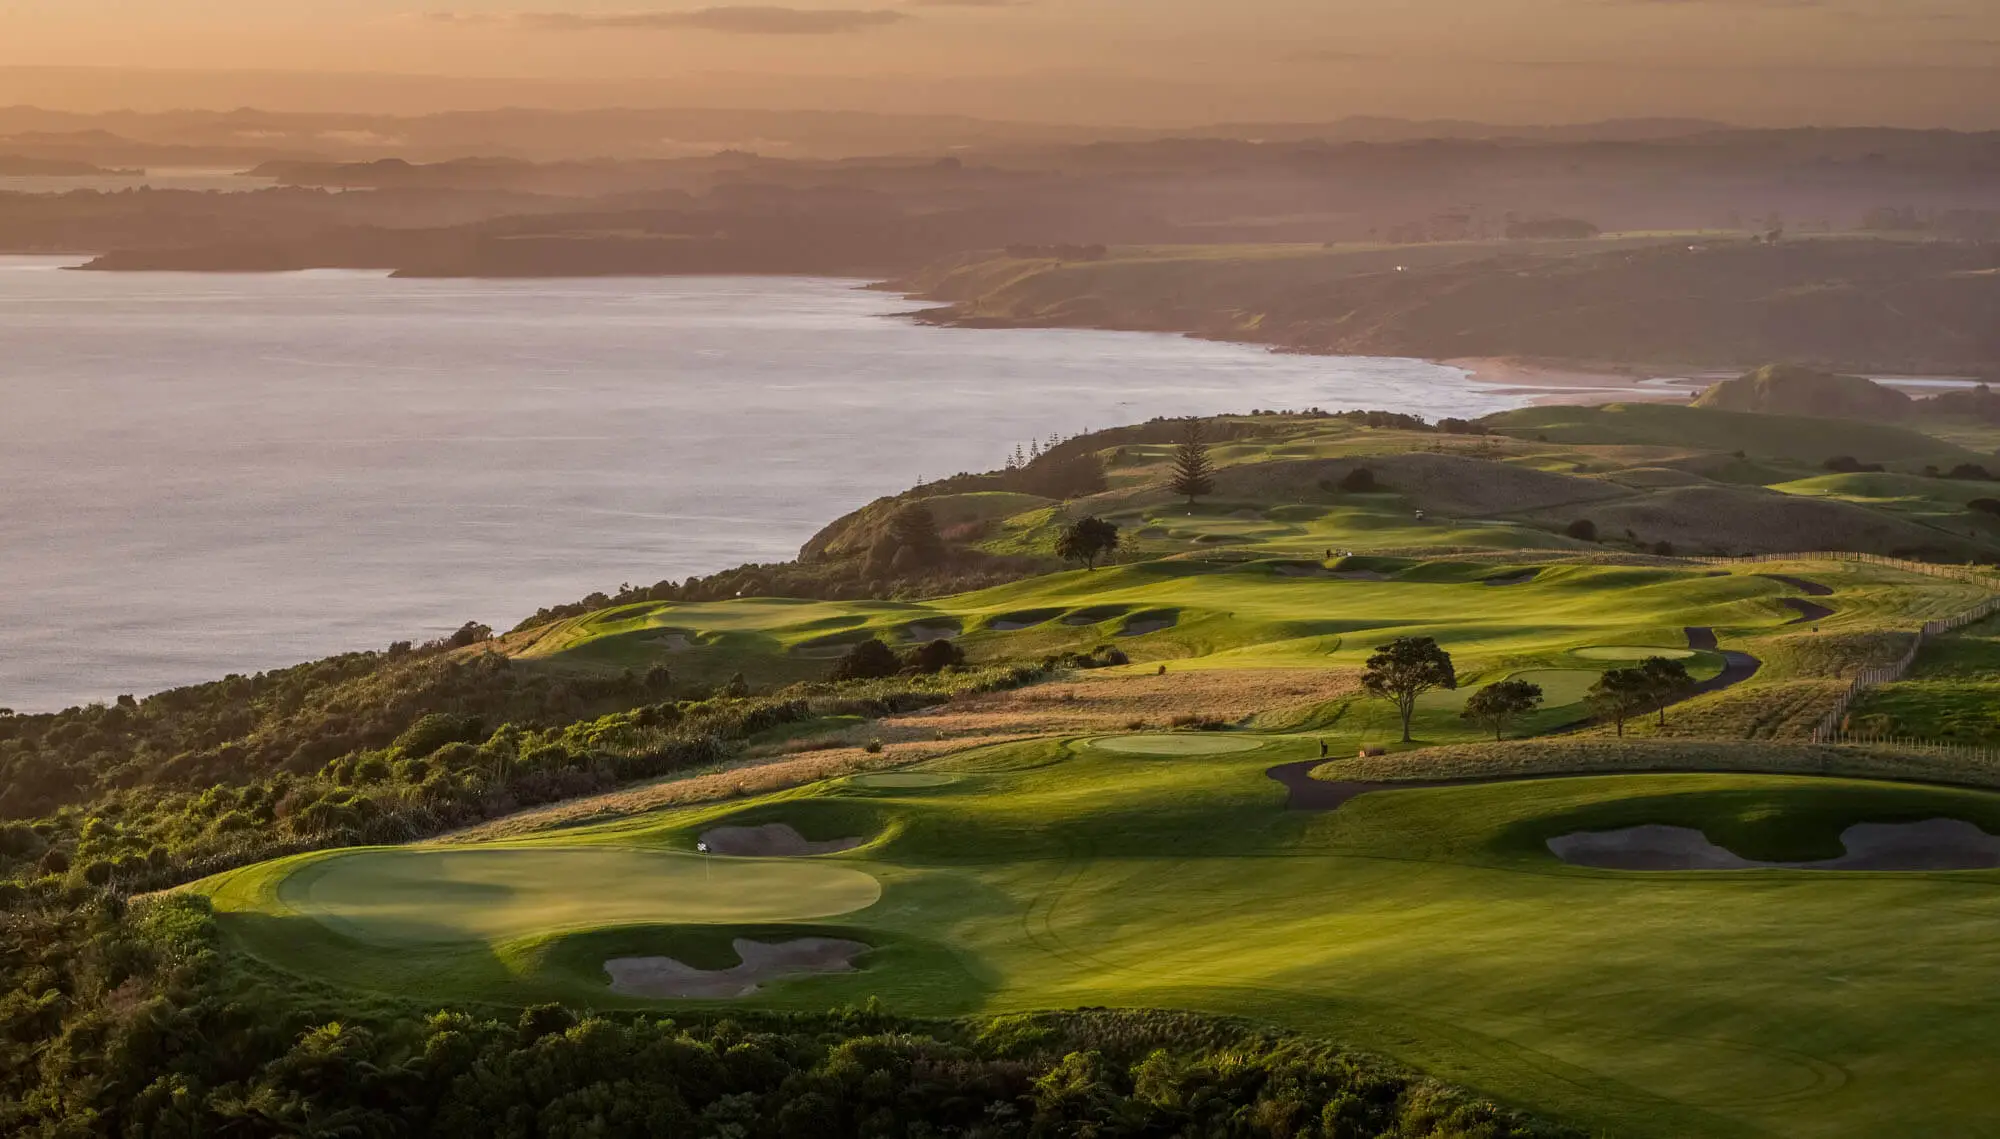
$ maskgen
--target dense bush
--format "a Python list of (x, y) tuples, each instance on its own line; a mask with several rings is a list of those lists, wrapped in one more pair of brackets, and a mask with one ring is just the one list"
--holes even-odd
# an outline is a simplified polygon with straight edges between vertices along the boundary
[(834, 680), (855, 680), (878, 679), (895, 675), (902, 669), (902, 663), (888, 646), (878, 639), (871, 637), (856, 644), (845, 653), (837, 663), (832, 675)]

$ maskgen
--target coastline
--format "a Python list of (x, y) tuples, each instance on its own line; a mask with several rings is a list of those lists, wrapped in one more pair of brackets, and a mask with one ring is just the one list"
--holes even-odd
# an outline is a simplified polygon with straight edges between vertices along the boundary
[(1462, 357), (1436, 360), (1437, 364), (1462, 370), (1468, 380), (1512, 394), (1529, 395), (1532, 405), (1585, 405), (1618, 402), (1686, 403), (1725, 376), (1693, 369), (1676, 370), (1596, 362), (1497, 357)]

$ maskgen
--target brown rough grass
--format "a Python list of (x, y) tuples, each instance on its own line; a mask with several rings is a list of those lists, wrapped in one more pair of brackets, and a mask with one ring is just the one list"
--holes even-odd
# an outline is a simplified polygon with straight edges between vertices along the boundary
[(1328, 669), (1220, 670), (1188, 669), (1160, 675), (1076, 674), (1070, 678), (1019, 689), (961, 696), (946, 705), (790, 741), (751, 753), (793, 752), (832, 745), (857, 746), (874, 739), (892, 745), (921, 741), (955, 741), (963, 745), (1034, 736), (1084, 734), (1170, 727), (1176, 717), (1197, 716), (1235, 723), (1260, 715), (1275, 715), (1352, 695), (1359, 687), (1355, 672)]
[(1330, 781), (1430, 781), (1475, 778), (1501, 779), (1547, 775), (1657, 771), (1702, 771), (1777, 774), (1809, 774), (2000, 787), (2000, 765), (1947, 756), (1887, 749), (1753, 741), (1573, 738), (1531, 740), (1449, 746), (1365, 759), (1338, 759), (1314, 769), (1313, 776)]
[[(530, 809), (442, 836), (435, 841), (448, 844), (487, 841), (624, 818), (656, 810), (766, 794), (839, 777), (913, 764), (968, 748), (965, 742), (908, 743), (873, 754), (858, 746), (823, 750), (787, 758), (745, 757), (721, 769), (700, 774), (674, 777)], [(996, 738), (979, 744), (1006, 742)]]

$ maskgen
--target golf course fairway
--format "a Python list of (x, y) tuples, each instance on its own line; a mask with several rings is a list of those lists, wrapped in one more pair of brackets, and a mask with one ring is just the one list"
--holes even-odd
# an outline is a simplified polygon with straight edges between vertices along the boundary
[[(302, 857), (253, 867), (204, 882), (232, 943), (276, 967), (327, 982), (421, 999), (646, 1007), (610, 991), (605, 960), (662, 954), (711, 970), (732, 966), (731, 938), (845, 937), (870, 947), (858, 973), (781, 979), (732, 1006), (814, 1010), (875, 997), (900, 1014), (943, 1015), (1096, 1005), (1188, 1009), (1250, 1017), (1378, 1051), (1522, 1106), (1615, 1134), (1649, 1136), (1972, 1134), (1989, 1118), (1989, 1079), (1973, 1058), (2000, 1046), (2000, 872), (1836, 872), (1626, 873), (1565, 866), (1545, 846), (1554, 835), (1651, 823), (1692, 826), (1749, 857), (1822, 858), (1852, 823), (1953, 817), (2000, 834), (2000, 794), (1806, 777), (1659, 774), (1565, 778), (1378, 792), (1329, 813), (1291, 812), (1268, 767), (1317, 754), (1312, 739), (1183, 734), (1109, 741), (1031, 742), (968, 752), (912, 773), (956, 776), (951, 781), (850, 779), (724, 804), (644, 815), (498, 848), (435, 846)], [(772, 822), (872, 839), (855, 852), (812, 858), (702, 861), (682, 853), (709, 827)], [(1263, 744), (1255, 753), (1188, 751), (1208, 740)]]

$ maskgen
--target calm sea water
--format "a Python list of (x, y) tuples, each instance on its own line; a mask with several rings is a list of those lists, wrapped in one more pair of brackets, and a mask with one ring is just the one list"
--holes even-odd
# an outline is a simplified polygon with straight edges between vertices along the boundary
[(921, 479), (998, 466), (1019, 441), (1173, 414), (1304, 406), (1400, 408), (1433, 416), (1483, 414), (1526, 398), (1469, 385), (1458, 370), (1413, 361), (1309, 358), (1143, 333), (934, 330), (893, 317), (910, 303), (833, 279), (704, 279), (477, 282), (398, 281), (356, 272), (252, 276), (130, 275), (60, 272), (56, 260), (0, 258), (0, 706), (38, 710), (294, 663), (332, 652), (436, 635), (472, 618), (506, 628), (537, 608), (600, 589), (788, 557), (826, 520)]

